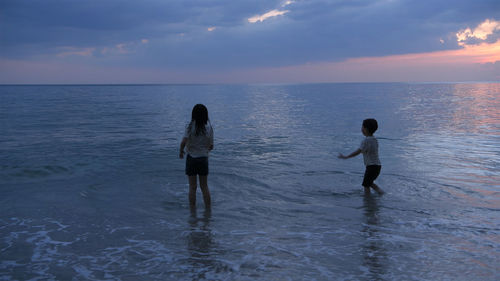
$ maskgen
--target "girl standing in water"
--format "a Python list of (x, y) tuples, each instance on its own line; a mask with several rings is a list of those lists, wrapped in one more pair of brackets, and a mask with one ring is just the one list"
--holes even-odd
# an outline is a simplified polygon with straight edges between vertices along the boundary
[(197, 179), (199, 178), (200, 185), (206, 209), (210, 209), (211, 205), (211, 199), (208, 187), (207, 180), (209, 169), (208, 159), (209, 153), (213, 148), (213, 129), (209, 121), (207, 108), (202, 104), (198, 104), (193, 107), (191, 121), (187, 126), (180, 147), (180, 152), (179, 156), (182, 160), (184, 157), (184, 149), (186, 148), (187, 155), (185, 172), (189, 179), (189, 202), (191, 208), (195, 208), (196, 203)]

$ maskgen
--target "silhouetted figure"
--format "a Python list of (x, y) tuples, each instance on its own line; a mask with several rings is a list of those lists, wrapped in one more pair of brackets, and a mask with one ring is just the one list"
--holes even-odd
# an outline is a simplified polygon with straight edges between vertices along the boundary
[(366, 193), (370, 193), (370, 187), (372, 188), (380, 194), (384, 193), (373, 181), (379, 176), (381, 169), (381, 163), (379, 159), (378, 152), (378, 141), (373, 135), (378, 128), (378, 122), (374, 119), (365, 119), (362, 124), (362, 128), (361, 130), (363, 134), (366, 138), (362, 142), (359, 149), (358, 149), (347, 156), (345, 156), (341, 153), (337, 156), (342, 159), (346, 159), (357, 156), (362, 153), (364, 161), (366, 168), (362, 185), (364, 188)]
[(180, 152), (179, 157), (184, 159), (184, 149), (186, 148), (187, 155), (185, 172), (189, 179), (189, 201), (191, 209), (196, 207), (196, 199), (197, 181), (199, 177), (200, 188), (203, 194), (204, 203), (206, 208), (211, 208), (211, 199), (207, 181), (209, 170), (209, 165), (208, 161), (209, 153), (214, 148), (213, 139), (213, 129), (209, 121), (207, 108), (203, 104), (198, 104), (193, 107), (191, 121), (186, 127), (184, 136), (180, 145)]

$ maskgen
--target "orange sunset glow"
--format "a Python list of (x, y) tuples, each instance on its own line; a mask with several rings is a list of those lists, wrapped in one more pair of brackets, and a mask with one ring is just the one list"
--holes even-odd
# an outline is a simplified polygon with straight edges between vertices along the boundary
[(368, 57), (352, 59), (351, 62), (356, 63), (403, 63), (416, 65), (437, 64), (446, 64), (469, 63), (471, 64), (478, 63), (482, 64), (487, 63), (494, 63), (500, 60), (500, 39), (493, 43), (483, 42), (476, 44), (468, 44), (467, 41), (473, 39), (483, 41), (500, 29), (500, 21), (487, 19), (473, 29), (468, 28), (458, 31), (455, 36), (458, 44), (462, 49), (421, 53), (387, 56), (383, 57)]
[(386, 63), (390, 64), (395, 63), (403, 63), (416, 65), (435, 64), (479, 63), (494, 63), (500, 60), (500, 39), (498, 41), (492, 44), (484, 43), (477, 45), (465, 45), (462, 49), (441, 51), (435, 52), (397, 55), (382, 57), (370, 57), (351, 59), (350, 62), (357, 63)]

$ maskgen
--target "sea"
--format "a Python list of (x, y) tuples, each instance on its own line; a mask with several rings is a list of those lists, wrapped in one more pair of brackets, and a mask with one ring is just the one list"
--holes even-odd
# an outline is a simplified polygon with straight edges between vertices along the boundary
[[(0, 85), (0, 280), (500, 280), (500, 83), (377, 83), (220, 85)], [(196, 209), (190, 209), (184, 159), (179, 159), (179, 146), (194, 104), (206, 104), (215, 135), (214, 148), (210, 155), (208, 183), (212, 198), (212, 209), (206, 209), (199, 189)], [(336, 156), (356, 151), (363, 139), (360, 126), (365, 118), (375, 118), (379, 125), (377, 133), (382, 170), (376, 183), (385, 191), (385, 195), (365, 194), (361, 185), (364, 172), (363, 156), (342, 160)]]

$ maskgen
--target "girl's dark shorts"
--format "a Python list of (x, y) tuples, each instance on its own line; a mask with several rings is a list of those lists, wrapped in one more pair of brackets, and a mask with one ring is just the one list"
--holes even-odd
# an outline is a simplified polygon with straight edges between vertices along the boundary
[(203, 176), (207, 176), (209, 172), (208, 157), (204, 157), (194, 158), (189, 155), (187, 155), (186, 162), (186, 166), (185, 171), (186, 175), (190, 176), (194, 176), (198, 175)]
[(375, 179), (379, 176), (381, 170), (381, 166), (379, 165), (368, 165), (370, 166), (366, 166), (366, 168), (363, 181), (362, 186), (366, 187), (370, 187), (373, 183)]

